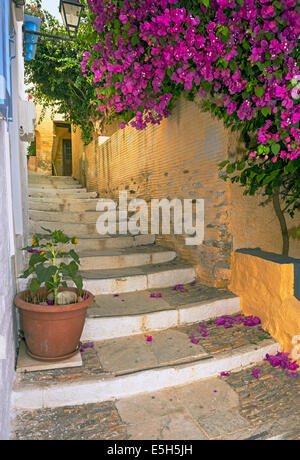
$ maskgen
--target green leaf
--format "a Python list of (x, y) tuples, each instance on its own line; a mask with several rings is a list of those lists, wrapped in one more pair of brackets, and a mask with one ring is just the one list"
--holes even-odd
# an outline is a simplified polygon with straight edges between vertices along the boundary
[(46, 260), (45, 256), (38, 253), (39, 254), (32, 254), (30, 258), (29, 265), (31, 267), (32, 267), (38, 263), (41, 263), (45, 261)]
[(57, 272), (58, 270), (58, 268), (54, 266), (44, 267), (43, 263), (39, 265), (37, 265), (35, 269), (38, 279), (41, 284), (46, 282), (50, 280)]
[(261, 111), (264, 116), (265, 118), (266, 116), (271, 114), (271, 108), (267, 107), (263, 107), (261, 110)]
[(223, 168), (229, 164), (230, 163), (229, 160), (226, 160), (224, 161), (220, 163), (219, 163), (218, 167), (219, 165), (219, 168)]
[(81, 276), (72, 276), (71, 278), (72, 280), (75, 284), (80, 294), (81, 295), (83, 287), (83, 281)]
[(51, 234), (53, 232), (51, 230), (43, 227), (41, 227), (45, 232), (46, 230), (46, 232)]
[(34, 271), (34, 267), (32, 266), (23, 272), (25, 273), (21, 276), (20, 277), (20, 278), (25, 279), (29, 277)]
[(271, 145), (271, 150), (274, 155), (278, 155), (278, 152), (279, 154), (281, 148), (280, 145), (281, 144), (276, 143)]
[(240, 172), (241, 171), (245, 168), (246, 162), (244, 161), (240, 161), (238, 164), (237, 168)]
[(280, 170), (279, 169), (274, 171), (273, 171), (266, 177), (262, 183), (262, 185), (265, 185), (270, 183), (273, 182), (276, 177), (280, 174)]
[(226, 170), (228, 174), (232, 174), (236, 169), (236, 167), (235, 163), (228, 165), (227, 169)]
[(39, 281), (35, 278), (31, 280), (30, 285), (30, 292), (31, 296), (35, 296), (35, 295), (40, 287), (41, 285)]
[(77, 264), (80, 264), (80, 260), (78, 255), (77, 254), (74, 250), (71, 250), (69, 253), (69, 254), (74, 260)]
[(136, 33), (132, 36), (131, 40), (131, 44), (135, 47), (137, 44), (139, 40), (139, 38), (138, 33)]
[(264, 88), (260, 87), (256, 88), (255, 89), (255, 93), (258, 98), (262, 97), (264, 94)]

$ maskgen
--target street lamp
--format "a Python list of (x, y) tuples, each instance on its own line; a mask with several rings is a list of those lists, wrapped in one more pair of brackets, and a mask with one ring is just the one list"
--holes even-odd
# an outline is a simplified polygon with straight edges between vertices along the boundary
[(70, 38), (76, 38), (80, 22), (81, 14), (83, 9), (83, 5), (82, 5), (76, 0), (60, 0), (60, 5), (59, 9), (62, 17), (63, 23), (65, 27), (68, 32)]

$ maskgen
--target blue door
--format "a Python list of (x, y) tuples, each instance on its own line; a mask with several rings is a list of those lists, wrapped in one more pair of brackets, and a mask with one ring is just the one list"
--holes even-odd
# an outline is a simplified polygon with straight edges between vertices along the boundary
[(11, 57), (10, 46), (12, 41), (13, 33), (11, 26), (11, 11), (10, 0), (0, 0), (0, 118), (10, 121), (12, 120), (12, 93), (11, 70)]

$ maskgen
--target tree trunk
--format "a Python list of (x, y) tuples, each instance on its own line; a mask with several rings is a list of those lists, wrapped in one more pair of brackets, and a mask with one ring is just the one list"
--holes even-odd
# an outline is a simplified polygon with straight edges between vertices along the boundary
[(279, 192), (275, 192), (273, 196), (273, 204), (276, 215), (279, 221), (282, 235), (283, 244), (282, 255), (287, 256), (289, 255), (289, 237), (288, 230), (285, 217), (283, 212), (282, 211), (280, 203), (280, 197)]

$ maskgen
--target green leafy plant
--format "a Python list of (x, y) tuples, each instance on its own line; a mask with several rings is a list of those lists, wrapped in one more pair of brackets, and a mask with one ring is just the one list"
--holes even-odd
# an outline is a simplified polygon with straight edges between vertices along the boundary
[(71, 244), (74, 245), (78, 244), (78, 240), (75, 236), (71, 238), (67, 236), (60, 230), (52, 231), (42, 227), (46, 234), (37, 234), (33, 236), (32, 245), (23, 249), (31, 255), (28, 268), (21, 277), (25, 279), (33, 275), (35, 275), (30, 282), (30, 294), (33, 298), (44, 284), (47, 288), (49, 293), (54, 293), (54, 305), (57, 305), (57, 298), (60, 288), (68, 288), (66, 279), (72, 279), (81, 296), (83, 285), (82, 278), (78, 273), (80, 262), (79, 258), (74, 249), (69, 249)]
[(36, 139), (34, 139), (29, 145), (27, 149), (27, 155), (28, 157), (32, 156), (36, 156)]
[[(25, 81), (35, 102), (43, 108), (40, 121), (48, 108), (53, 113), (64, 113), (66, 121), (70, 122), (73, 127), (80, 127), (83, 142), (86, 146), (92, 141), (95, 128), (95, 122), (102, 119), (103, 117), (92, 102), (95, 97), (95, 88), (83, 74), (81, 64), (85, 50), (94, 43), (96, 43), (96, 32), (88, 19), (89, 12), (87, 8), (83, 13), (76, 40), (68, 42), (54, 39), (50, 41), (43, 41), (39, 40), (36, 54), (33, 60), (25, 62)], [(41, 32), (59, 36), (68, 37), (66, 29), (46, 10), (41, 10), (40, 2), (34, 1), (35, 9), (46, 18), (41, 24)], [(82, 0), (81, 3), (87, 3)]]

